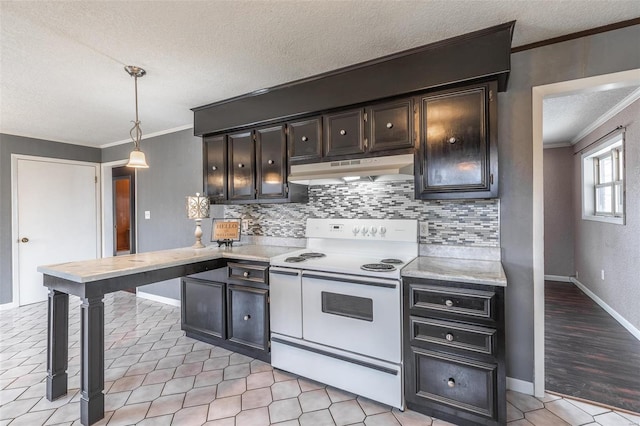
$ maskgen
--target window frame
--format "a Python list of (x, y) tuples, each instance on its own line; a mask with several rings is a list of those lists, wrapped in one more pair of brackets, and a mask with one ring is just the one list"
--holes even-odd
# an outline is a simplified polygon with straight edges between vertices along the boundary
[[(626, 156), (624, 152), (625, 144), (625, 133), (620, 131), (581, 154), (582, 203), (582, 219), (624, 225), (626, 214), (626, 197), (625, 178), (626, 168), (624, 163)], [(598, 207), (598, 188), (611, 188), (610, 211), (601, 211)], [(611, 157), (612, 176), (610, 181), (600, 182), (601, 172), (600, 167), (603, 160)], [(619, 186), (621, 201), (618, 205), (618, 195), (616, 190)], [(622, 212), (615, 211), (619, 204)]]

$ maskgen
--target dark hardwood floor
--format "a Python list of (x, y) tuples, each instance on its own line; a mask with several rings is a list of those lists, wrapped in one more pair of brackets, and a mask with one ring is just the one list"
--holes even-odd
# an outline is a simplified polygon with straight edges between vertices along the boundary
[(640, 341), (624, 328), (604, 310), (572, 283), (564, 283), (545, 281), (545, 376), (546, 389), (554, 392), (640, 413)]

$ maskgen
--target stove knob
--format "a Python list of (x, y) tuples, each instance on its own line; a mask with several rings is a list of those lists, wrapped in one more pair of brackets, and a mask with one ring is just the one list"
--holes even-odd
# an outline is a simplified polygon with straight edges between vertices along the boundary
[(358, 234), (360, 231), (360, 230), (359, 226), (355, 225), (357, 226), (354, 226), (352, 231), (353, 231), (354, 236)]
[(372, 226), (370, 231), (372, 236), (376, 236), (375, 235), (377, 232), (377, 228), (374, 226)]
[(386, 231), (386, 227), (382, 226), (380, 228), (380, 234), (381, 236), (385, 235), (387, 230)]
[(369, 228), (365, 226), (363, 226), (362, 229), (362, 235), (364, 236), (368, 235), (369, 231)]

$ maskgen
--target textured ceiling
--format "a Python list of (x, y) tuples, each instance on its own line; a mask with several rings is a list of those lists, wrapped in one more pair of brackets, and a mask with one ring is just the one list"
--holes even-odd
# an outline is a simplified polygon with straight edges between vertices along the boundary
[(193, 119), (190, 108), (213, 102), (513, 20), (517, 20), (512, 46), (518, 46), (640, 16), (640, 0), (524, 1), (489, 0), (399, 1), (129, 1), (4, 1), (0, 3), (0, 132), (86, 145), (103, 146), (126, 140), (134, 116), (133, 81), (123, 70), (124, 65), (139, 65), (149, 73), (139, 81), (140, 113), (143, 132), (147, 135), (191, 125)]
[(638, 85), (607, 90), (595, 90), (563, 96), (547, 98), (543, 100), (543, 144), (548, 145), (565, 146), (576, 143), (575, 139), (605, 114), (625, 100), (629, 96), (633, 96), (637, 100), (640, 94)]

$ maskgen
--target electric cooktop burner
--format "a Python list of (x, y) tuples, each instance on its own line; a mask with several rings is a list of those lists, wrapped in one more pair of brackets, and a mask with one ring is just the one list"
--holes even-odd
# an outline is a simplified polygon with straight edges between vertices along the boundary
[(321, 258), (327, 256), (323, 253), (313, 252), (307, 252), (299, 255), (299, 257), (305, 258)]
[(374, 263), (370, 264), (365, 264), (361, 266), (361, 269), (368, 271), (381, 272), (389, 272), (393, 271), (397, 268), (396, 267), (390, 264), (382, 263)]
[(390, 264), (400, 264), (404, 263), (402, 260), (393, 258), (386, 258), (388, 259), (383, 259), (380, 261), (381, 263)]
[(295, 256), (293, 257), (287, 257), (284, 261), (284, 262), (291, 263), (296, 263), (305, 261), (306, 259), (305, 257)]

